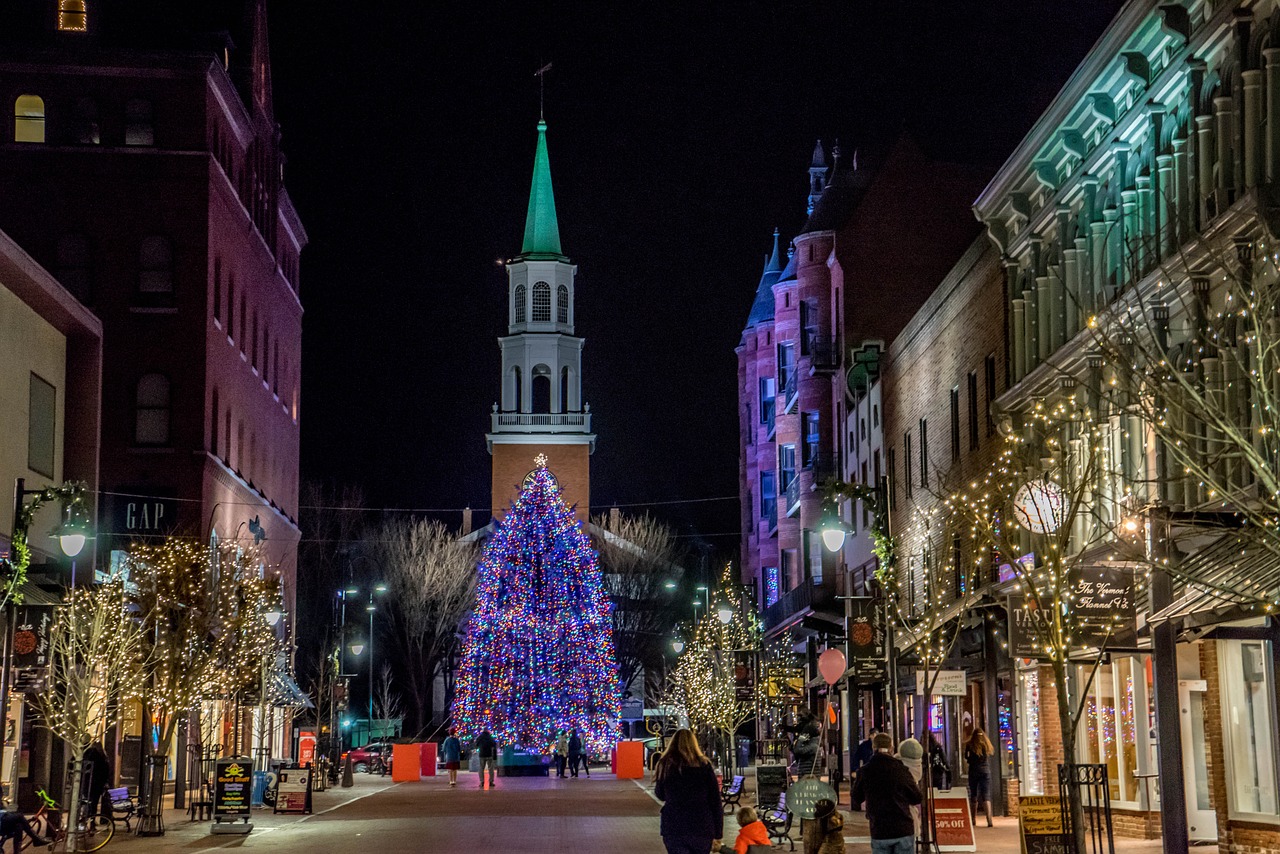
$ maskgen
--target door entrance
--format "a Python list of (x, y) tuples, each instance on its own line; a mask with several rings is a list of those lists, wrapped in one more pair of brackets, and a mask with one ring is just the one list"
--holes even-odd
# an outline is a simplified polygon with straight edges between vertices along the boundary
[(1206, 680), (1179, 680), (1179, 701), (1184, 783), (1189, 836), (1190, 840), (1213, 841), (1218, 837), (1215, 811), (1210, 803), (1207, 752), (1204, 723), (1204, 699), (1208, 689)]

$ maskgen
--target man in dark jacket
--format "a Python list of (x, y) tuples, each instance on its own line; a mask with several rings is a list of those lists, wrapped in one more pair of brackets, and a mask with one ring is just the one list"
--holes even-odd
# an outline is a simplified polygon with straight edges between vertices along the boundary
[(488, 769), (489, 787), (494, 788), (495, 784), (497, 761), (497, 744), (490, 732), (486, 728), (477, 738), (474, 745), (479, 759), (479, 787), (484, 789), (484, 780), (486, 768)]
[(878, 733), (873, 738), (874, 755), (861, 769), (852, 790), (851, 797), (854, 804), (866, 803), (866, 812), (870, 827), (872, 854), (914, 854), (914, 823), (910, 807), (921, 804), (923, 798), (918, 786), (902, 762), (892, 756), (893, 740), (887, 733)]
[[(874, 753), (872, 742), (878, 731), (876, 727), (872, 726), (866, 739), (859, 743), (851, 758), (850, 776), (855, 779), (860, 771), (872, 757)], [(860, 810), (860, 805), (854, 803), (853, 810)]]
[(583, 750), (583, 742), (577, 730), (573, 729), (568, 744), (568, 764), (572, 777), (578, 777), (578, 768), (580, 762), (589, 778), (590, 775), (587, 758)]

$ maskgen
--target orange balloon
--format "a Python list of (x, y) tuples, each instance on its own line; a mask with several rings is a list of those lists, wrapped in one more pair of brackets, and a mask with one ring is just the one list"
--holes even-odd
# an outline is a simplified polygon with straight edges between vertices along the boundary
[(830, 724), (835, 725), (837, 722), (837, 717), (836, 712), (834, 706), (828, 705), (827, 709), (828, 711), (828, 716)]

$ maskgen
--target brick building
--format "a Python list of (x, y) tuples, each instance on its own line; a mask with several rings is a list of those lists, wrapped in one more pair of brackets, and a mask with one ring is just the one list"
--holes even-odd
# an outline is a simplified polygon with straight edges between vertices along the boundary
[[(296, 582), (301, 314), (298, 258), (307, 237), (283, 183), (284, 158), (273, 110), (265, 2), (213, 2), (175, 7), (157, 0), (21, 0), (0, 10), (0, 92), (8, 117), (0, 131), (0, 226), (66, 285), (103, 323), (103, 356), (98, 567), (103, 571), (133, 538), (170, 534), (246, 541), (264, 536), (265, 571), (280, 573), (287, 609), (292, 614)], [(286, 756), (290, 739), (278, 714), (273, 750)]]

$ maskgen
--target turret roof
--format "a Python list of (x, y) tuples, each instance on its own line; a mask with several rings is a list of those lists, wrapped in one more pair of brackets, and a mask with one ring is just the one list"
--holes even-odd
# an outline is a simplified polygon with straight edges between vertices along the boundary
[(775, 228), (773, 235), (774, 239), (772, 253), (766, 262), (757, 290), (755, 298), (747, 322), (748, 327), (774, 318), (774, 306), (773, 285), (777, 282), (782, 271), (782, 265), (779, 242), (779, 231)]

